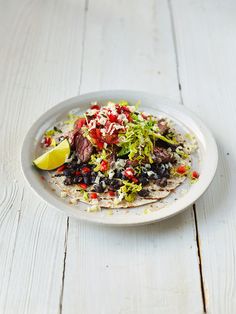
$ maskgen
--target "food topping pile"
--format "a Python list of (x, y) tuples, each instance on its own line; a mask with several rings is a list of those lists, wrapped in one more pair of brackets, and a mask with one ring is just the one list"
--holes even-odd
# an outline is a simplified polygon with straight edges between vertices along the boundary
[[(54, 152), (61, 143), (69, 142), (69, 151), (63, 163), (53, 170), (53, 177), (61, 177), (65, 186), (75, 186), (83, 195), (84, 201), (97, 200), (105, 195), (113, 200), (116, 205), (123, 201), (131, 203), (138, 198), (152, 199), (151, 187), (156, 186), (161, 190), (166, 188), (170, 180), (182, 177), (189, 177), (193, 183), (199, 176), (197, 171), (191, 169), (191, 155), (197, 148), (196, 140), (189, 134), (179, 134), (167, 118), (157, 117), (138, 110), (138, 105), (132, 106), (126, 101), (119, 101), (118, 103), (110, 102), (103, 106), (96, 102), (91, 104), (90, 108), (81, 116), (69, 114), (68, 119), (59, 124), (52, 129), (46, 131), (42, 140), (42, 146), (47, 151), (53, 148)], [(40, 169), (40, 163), (37, 159), (35, 163)]]

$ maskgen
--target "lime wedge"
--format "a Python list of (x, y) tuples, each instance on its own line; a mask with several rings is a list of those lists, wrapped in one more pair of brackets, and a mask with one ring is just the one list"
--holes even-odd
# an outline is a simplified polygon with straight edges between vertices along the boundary
[(40, 169), (45, 170), (52, 170), (64, 164), (70, 153), (70, 147), (69, 143), (67, 139), (66, 139), (61, 142), (61, 143), (51, 150), (38, 157), (38, 158), (33, 161), (33, 164)]

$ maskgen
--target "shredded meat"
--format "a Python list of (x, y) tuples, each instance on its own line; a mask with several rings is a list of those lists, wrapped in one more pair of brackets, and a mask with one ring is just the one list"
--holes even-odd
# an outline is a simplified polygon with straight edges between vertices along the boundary
[(154, 150), (154, 158), (153, 158), (156, 163), (164, 163), (173, 162), (174, 160), (174, 159), (171, 153), (168, 152), (167, 149), (160, 147), (155, 147)]
[(69, 135), (69, 140), (72, 148), (75, 149), (76, 154), (77, 158), (81, 160), (83, 162), (87, 162), (90, 158), (92, 154), (93, 150), (93, 146), (92, 145), (88, 139), (84, 137), (82, 131), (78, 129), (74, 129)]
[(158, 122), (158, 127), (160, 131), (161, 134), (164, 135), (168, 132), (169, 128), (166, 121), (164, 120), (166, 119), (160, 119)]

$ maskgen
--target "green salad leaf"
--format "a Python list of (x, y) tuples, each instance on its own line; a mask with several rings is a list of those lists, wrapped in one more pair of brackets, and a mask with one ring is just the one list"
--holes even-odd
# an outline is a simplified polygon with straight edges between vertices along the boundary
[(136, 198), (137, 194), (137, 192), (141, 191), (142, 187), (142, 184), (135, 184), (126, 180), (122, 181), (123, 184), (118, 191), (119, 194), (124, 194), (124, 196), (125, 200), (129, 202), (133, 202)]

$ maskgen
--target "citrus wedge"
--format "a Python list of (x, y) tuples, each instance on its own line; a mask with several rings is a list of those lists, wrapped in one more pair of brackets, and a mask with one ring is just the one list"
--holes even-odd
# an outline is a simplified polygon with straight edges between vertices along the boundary
[(61, 143), (51, 150), (38, 157), (38, 158), (33, 161), (33, 164), (37, 167), (42, 170), (52, 170), (59, 167), (63, 164), (64, 164), (70, 153), (70, 147), (69, 143), (67, 139), (66, 139), (61, 142)]

